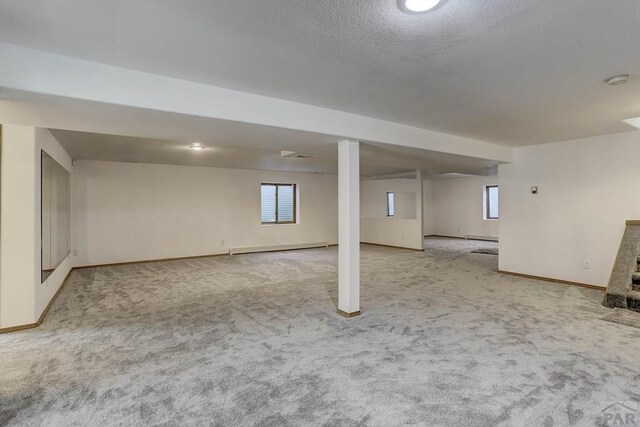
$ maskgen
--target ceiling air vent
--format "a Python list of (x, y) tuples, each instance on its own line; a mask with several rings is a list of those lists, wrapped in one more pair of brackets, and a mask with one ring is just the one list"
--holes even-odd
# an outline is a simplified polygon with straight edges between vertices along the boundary
[(305, 159), (317, 158), (318, 156), (306, 153), (295, 152), (293, 151), (288, 151), (282, 150), (281, 153), (281, 157), (284, 158)]

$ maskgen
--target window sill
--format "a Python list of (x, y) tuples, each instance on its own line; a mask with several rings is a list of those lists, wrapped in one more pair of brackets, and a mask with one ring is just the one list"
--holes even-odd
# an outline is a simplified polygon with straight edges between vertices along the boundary
[(299, 225), (299, 223), (261, 223), (261, 226), (265, 226), (269, 227), (276, 226), (292, 226)]
[(482, 220), (487, 221), (499, 221), (499, 218), (485, 218)]

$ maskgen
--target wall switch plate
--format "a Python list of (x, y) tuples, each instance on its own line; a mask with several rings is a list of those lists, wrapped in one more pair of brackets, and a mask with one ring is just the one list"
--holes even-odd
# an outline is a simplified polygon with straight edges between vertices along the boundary
[(583, 269), (590, 269), (590, 262), (586, 260), (584, 261), (583, 262)]

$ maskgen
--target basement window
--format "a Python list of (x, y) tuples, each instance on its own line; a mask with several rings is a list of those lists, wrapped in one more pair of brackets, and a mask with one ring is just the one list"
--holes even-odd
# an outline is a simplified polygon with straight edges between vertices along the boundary
[(285, 184), (261, 183), (261, 220), (262, 224), (292, 224), (296, 223), (297, 212), (296, 199), (296, 184)]
[(485, 206), (485, 219), (490, 220), (498, 220), (499, 216), (499, 190), (497, 185), (490, 185), (485, 187), (485, 192), (484, 196)]
[(394, 217), (395, 213), (395, 194), (392, 192), (387, 192), (387, 217), (390, 218)]

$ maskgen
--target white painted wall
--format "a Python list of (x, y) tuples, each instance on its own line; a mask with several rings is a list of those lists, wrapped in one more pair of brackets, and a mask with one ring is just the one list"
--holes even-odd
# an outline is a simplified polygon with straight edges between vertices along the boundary
[(40, 283), (41, 253), (40, 194), (41, 190), (40, 177), (40, 150), (44, 149), (67, 170), (71, 170), (71, 159), (58, 143), (48, 130), (24, 126), (3, 125), (2, 179), (0, 232), (2, 237), (0, 254), (2, 266), (0, 273), (0, 328), (29, 324), (36, 322), (70, 270), (71, 266), (70, 257), (66, 258), (49, 278), (44, 283)]
[(361, 180), (361, 216), (364, 218), (387, 218), (387, 193), (392, 191), (395, 195), (395, 217), (402, 219), (416, 219), (416, 183), (415, 179), (390, 179), (386, 180)]
[(419, 221), (414, 219), (392, 219), (370, 218), (361, 218), (361, 241), (364, 243), (369, 243), (421, 250), (423, 249), (423, 241), (420, 237)]
[(2, 266), (0, 281), (0, 327), (4, 328), (19, 325), (34, 323), (35, 315), (35, 285), (39, 280), (40, 271), (36, 259), (36, 248), (34, 244), (36, 237), (36, 199), (35, 128), (20, 126), (3, 125), (2, 183), (2, 211), (0, 215), (1, 228), (0, 235)]
[[(514, 163), (499, 165), (500, 189), (500, 248), (499, 265), (502, 270), (603, 286), (607, 285), (627, 219), (640, 219), (640, 131), (527, 147), (516, 149)], [(536, 196), (530, 193), (530, 186), (538, 186), (539, 192)], [(582, 263), (589, 260), (590, 268), (585, 270)]]
[[(428, 234), (457, 237), (463, 237), (469, 235), (499, 238), (499, 220), (484, 220), (483, 192), (486, 185), (498, 185), (498, 177), (492, 176), (490, 177), (473, 177), (440, 179), (431, 181), (433, 226), (433, 232)], [(499, 193), (502, 197), (502, 188)]]
[[(422, 250), (423, 246), (423, 226), (417, 215), (422, 215), (422, 209), (417, 209), (415, 202), (418, 190), (416, 179), (390, 179), (386, 180), (361, 180), (361, 242), (403, 247)], [(386, 218), (386, 192), (405, 193), (412, 193), (414, 202), (413, 208), (416, 212), (412, 219), (404, 218)], [(410, 197), (401, 198), (399, 203), (407, 202)]]
[[(337, 176), (325, 174), (291, 173), (233, 169), (91, 161), (76, 161), (72, 189), (74, 235), (72, 248), (79, 254), (74, 257), (74, 265), (78, 266), (225, 253), (231, 248), (326, 241), (330, 244), (337, 244)], [(294, 183), (298, 185), (298, 225), (260, 225), (260, 182)]]

